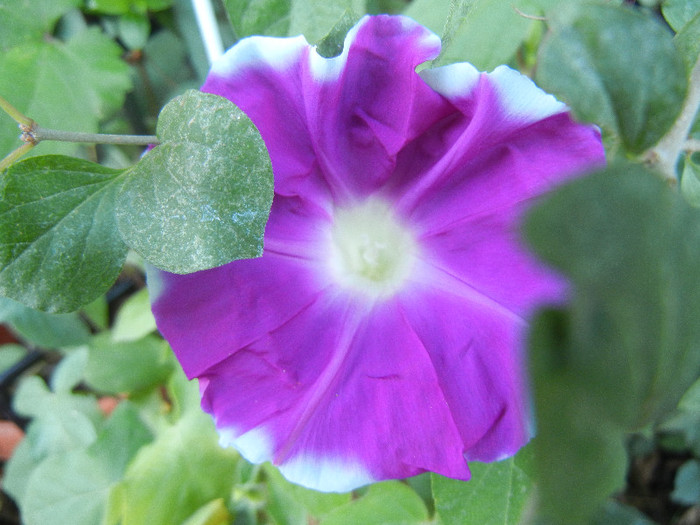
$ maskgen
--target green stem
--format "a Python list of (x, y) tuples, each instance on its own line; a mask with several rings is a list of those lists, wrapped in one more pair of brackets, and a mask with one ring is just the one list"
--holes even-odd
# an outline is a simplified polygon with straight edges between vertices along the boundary
[(0, 172), (4, 171), (8, 167), (24, 154), (34, 147), (34, 144), (30, 143), (26, 143), (16, 149), (0, 161)]
[(692, 69), (689, 82), (687, 95), (680, 113), (670, 130), (661, 139), (656, 146), (651, 149), (646, 156), (651, 165), (659, 170), (665, 179), (673, 184), (677, 184), (676, 165), (679, 157), (686, 147), (688, 136), (696, 115), (700, 106), (700, 57)]
[(57, 141), (102, 144), (131, 145), (143, 146), (154, 145), (161, 143), (155, 135), (130, 135), (104, 134), (73, 132), (50, 129), (34, 125), (31, 130), (26, 134), (29, 136), (23, 139), (29, 142), (39, 143), (44, 140), (52, 140)]
[(13, 106), (4, 98), (0, 95), (0, 108), (10, 116), (14, 120), (21, 126), (26, 128), (30, 128), (34, 123), (31, 119), (27, 117), (18, 110)]

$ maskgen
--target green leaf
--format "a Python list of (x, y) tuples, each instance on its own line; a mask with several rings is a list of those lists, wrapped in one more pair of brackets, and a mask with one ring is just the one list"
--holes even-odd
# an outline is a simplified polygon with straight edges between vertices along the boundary
[(324, 493), (308, 489), (291, 483), (284, 478), (276, 467), (266, 462), (262, 467), (265, 474), (266, 485), (269, 492), (267, 509), (277, 525), (293, 525), (307, 523), (319, 520), (335, 508), (349, 503), (351, 499), (351, 493), (344, 494)]
[(122, 511), (121, 522), (125, 525), (140, 523), (152, 525), (169, 525), (183, 522), (202, 506), (215, 499), (222, 498), (228, 499), (233, 486), (233, 474), (238, 457), (235, 452), (219, 447), (217, 434), (210, 416), (203, 413), (192, 411), (175, 425), (161, 433), (154, 442), (142, 448), (128, 467), (121, 485)]
[(108, 498), (113, 486), (121, 477), (129, 461), (140, 448), (151, 440), (151, 434), (139, 419), (136, 410), (124, 403), (115, 411), (95, 442), (87, 449), (72, 450), (62, 454), (52, 455), (38, 465), (29, 478), (22, 503), (22, 513), (28, 523), (69, 523), (77, 525), (93, 525), (101, 522), (106, 510)]
[(689, 506), (700, 504), (700, 461), (696, 460), (689, 460), (681, 466), (676, 475), (674, 487), (671, 497), (675, 502)]
[(341, 54), (343, 50), (345, 37), (349, 31), (357, 22), (359, 18), (356, 14), (349, 10), (347, 10), (325, 37), (318, 42), (316, 49), (318, 54), (326, 58), (332, 58)]
[(657, 525), (635, 508), (624, 505), (616, 501), (611, 500), (607, 502), (600, 513), (596, 515), (591, 525)]
[(27, 355), (27, 351), (24, 346), (17, 344), (4, 344), (0, 346), (0, 374), (1, 374), (14, 365)]
[(70, 523), (74, 525), (94, 525), (100, 523), (105, 512), (105, 506), (112, 482), (102, 472), (98, 461), (87, 455), (81, 449), (62, 454), (51, 456), (39, 464), (29, 477), (21, 507), (23, 516), (27, 523)]
[(553, 93), (571, 106), (579, 119), (596, 123), (620, 137), (622, 144), (630, 153), (640, 153), (658, 141), (670, 127), (678, 114), (685, 95), (687, 81), (685, 65), (673, 42), (672, 34), (652, 17), (629, 8), (598, 5), (588, 5), (578, 9), (573, 19), (567, 24), (556, 26), (541, 48), (537, 77), (538, 83), (546, 90)]
[(235, 33), (238, 39), (253, 35), (287, 36), (290, 22), (289, 17), (291, 6), (291, 0), (224, 0), (224, 4)]
[(389, 481), (370, 485), (366, 493), (362, 497), (330, 511), (321, 521), (321, 525), (356, 525), (362, 523), (380, 523), (384, 525), (402, 525), (423, 524), (429, 520), (428, 512), (421, 498), (410, 488), (405, 484), (395, 481)]
[(199, 509), (184, 522), (183, 525), (228, 525), (232, 522), (232, 518), (226, 506), (224, 499), (218, 498), (208, 503)]
[(329, 33), (336, 24), (344, 15), (347, 10), (360, 14), (365, 12), (365, 2), (361, 0), (339, 0), (331, 3), (325, 0), (291, 0), (289, 35), (293, 36), (303, 34), (309, 43), (316, 43)]
[(138, 340), (156, 330), (156, 323), (151, 310), (149, 297), (147, 288), (144, 288), (129, 297), (122, 305), (117, 314), (112, 331), (112, 339), (116, 342), (125, 342)]
[[(56, 40), (46, 41), (42, 39), (25, 43), (0, 54), (0, 93), (18, 109), (44, 127), (83, 132), (98, 132), (98, 123), (122, 106), (126, 92), (131, 86), (128, 66), (121, 59), (122, 49), (96, 27), (77, 34), (66, 43)], [(17, 128), (4, 113), (0, 123), (0, 158), (19, 146)], [(80, 148), (75, 144), (44, 141), (33, 150), (38, 154), (59, 153), (74, 155)]]
[(472, 2), (460, 2), (469, 5), (460, 19), (454, 26), (454, 31), (444, 36), (445, 42), (443, 51), (437, 62), (443, 64), (466, 61), (471, 63), (480, 70), (491, 70), (500, 64), (508, 63), (530, 32), (535, 22), (520, 15), (515, 11), (513, 3), (500, 0), (477, 0)]
[(566, 185), (549, 196), (528, 214), (524, 229), (527, 238), (539, 256), (572, 280), (575, 292), (570, 304), (571, 316), (570, 364), (600, 397), (596, 405), (611, 421), (629, 428), (640, 427), (671, 411), (697, 376), (700, 365), (700, 322), (700, 288), (694, 271), (700, 256), (700, 212), (690, 206), (658, 177), (638, 165), (620, 164)]
[(87, 453), (100, 462), (102, 468), (112, 482), (120, 479), (133, 458), (141, 448), (152, 441), (154, 436), (141, 419), (135, 406), (127, 400), (122, 400), (112, 413), (93, 444), (87, 449)]
[(568, 315), (564, 312), (546, 311), (532, 321), (528, 347), (530, 357), (529, 368), (533, 390), (534, 404), (536, 408), (537, 434), (532, 443), (536, 455), (535, 468), (538, 491), (538, 507), (542, 514), (553, 519), (553, 523), (565, 523), (569, 525), (589, 525), (590, 519), (613, 492), (623, 486), (627, 467), (627, 454), (623, 444), (623, 433), (618, 426), (610, 424), (600, 413), (600, 404), (608, 401), (596, 391), (596, 385), (589, 383), (591, 377), (581, 373), (576, 365), (574, 352), (571, 348)]
[(18, 413), (34, 418), (27, 431), (27, 439), (31, 444), (32, 452), (35, 458), (41, 458), (53, 454), (87, 446), (96, 440), (96, 425), (102, 418), (94, 397), (65, 393), (56, 393), (50, 392), (43, 381), (35, 376), (29, 376), (20, 383), (14, 398), (13, 406)]
[(499, 462), (489, 463), (470, 462), (471, 479), (466, 482), (447, 478), (431, 473), (432, 484), (437, 513), (444, 524), (479, 525), (501, 525), (518, 524), (525, 508), (533, 488), (532, 474), (524, 470), (523, 466), (532, 458), (525, 458), (532, 455), (532, 447), (525, 447), (514, 457)]
[(691, 154), (686, 156), (681, 179), (681, 192), (688, 202), (693, 206), (697, 208), (700, 207), (700, 165), (693, 162)]
[(87, 327), (78, 314), (74, 313), (68, 314), (50, 314), (34, 310), (8, 298), (0, 297), (0, 321), (10, 324), (13, 330), (22, 338), (38, 346), (49, 349), (54, 349), (79, 345), (87, 342), (90, 334)]
[(189, 90), (185, 95), (172, 100), (162, 111), (158, 123), (158, 134), (161, 144), (149, 152), (130, 172), (117, 199), (117, 217), (119, 229), (126, 243), (155, 266), (176, 273), (187, 273), (222, 265), (235, 259), (256, 257), (262, 254), (264, 229), (272, 202), (273, 182), (269, 158), (264, 144), (255, 126), (242, 112), (225, 98)]
[(144, 14), (127, 14), (119, 17), (117, 24), (120, 39), (126, 47), (132, 50), (139, 50), (143, 49), (147, 42), (151, 29), (149, 18)]
[(53, 312), (65, 312), (75, 310), (102, 295), (117, 278), (126, 256), (127, 250), (118, 233), (114, 214), (114, 201), (121, 172), (79, 159), (60, 156), (33, 157), (12, 166), (0, 178), (0, 237), (4, 240), (0, 246), (0, 292), (33, 308)]
[(32, 40), (39, 40), (47, 33), (52, 33), (55, 22), (64, 14), (73, 8), (80, 5), (81, 0), (4, 0), (0, 5), (0, 51), (5, 51), (14, 46)]
[(700, 11), (688, 23), (684, 25), (674, 38), (674, 41), (679, 51), (682, 55), (685, 61), (688, 71), (690, 72), (700, 56)]
[(662, 14), (670, 26), (677, 32), (700, 12), (700, 0), (665, 0), (662, 5)]
[(96, 390), (111, 393), (129, 393), (142, 391), (153, 387), (161, 383), (168, 377), (172, 370), (171, 354), (167, 343), (155, 336), (149, 336), (136, 341), (126, 342), (114, 342), (108, 332), (93, 337), (89, 344), (89, 355), (85, 371), (85, 381)]
[[(406, 9), (403, 14), (415, 20), (443, 38), (445, 38), (443, 31), (445, 28), (445, 24), (450, 12), (450, 2), (436, 2), (433, 0), (413, 0)], [(472, 0), (464, 0), (459, 2), (460, 14), (465, 14)]]
[(82, 381), (88, 359), (87, 349), (83, 347), (75, 350), (67, 354), (59, 363), (56, 367), (50, 379), (51, 390), (58, 394), (70, 394), (75, 387)]

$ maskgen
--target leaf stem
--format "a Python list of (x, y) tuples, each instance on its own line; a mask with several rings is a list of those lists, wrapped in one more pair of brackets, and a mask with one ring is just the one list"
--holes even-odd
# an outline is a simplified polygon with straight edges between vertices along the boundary
[(131, 145), (143, 146), (152, 145), (156, 145), (160, 143), (157, 137), (153, 135), (129, 135), (88, 133), (64, 131), (41, 127), (35, 124), (32, 128), (23, 134), (22, 139), (26, 142), (36, 144), (44, 140), (85, 143), (104, 144)]
[(24, 128), (30, 128), (34, 124), (33, 120), (27, 117), (18, 110), (13, 106), (4, 98), (0, 95), (0, 108), (21, 126)]
[(672, 184), (677, 184), (676, 165), (680, 154), (688, 148), (687, 144), (693, 140), (686, 140), (700, 106), (700, 57), (692, 69), (689, 80), (688, 91), (680, 113), (670, 130), (663, 136), (656, 146), (649, 150), (645, 156), (648, 162), (654, 167)]
[(34, 147), (34, 144), (27, 142), (13, 151), (3, 159), (0, 162), (0, 172), (4, 171), (7, 168), (18, 159)]

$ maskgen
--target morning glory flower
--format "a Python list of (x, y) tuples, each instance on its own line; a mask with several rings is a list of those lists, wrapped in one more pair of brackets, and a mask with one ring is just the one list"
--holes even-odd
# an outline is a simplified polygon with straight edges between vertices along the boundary
[(416, 72), (418, 65), (439, 55), (440, 38), (405, 16), (364, 17), (347, 35), (342, 55), (326, 60), (303, 38), (250, 37), (240, 41), (213, 66), (202, 90), (229, 98), (257, 125), (270, 152), (276, 193), (265, 234), (263, 256), (188, 275), (174, 275), (152, 269), (148, 277), (158, 327), (171, 344), (188, 377), (199, 379), (203, 409), (213, 416), (224, 446), (232, 445), (251, 462), (272, 461), (290, 481), (323, 491), (346, 491), (368, 483), (431, 471), (457, 479), (469, 479), (468, 460), (495, 461), (512, 455), (529, 440), (532, 428), (524, 366), (524, 342), (528, 318), (538, 305), (563, 301), (565, 284), (530, 255), (518, 239), (518, 220), (535, 198), (564, 181), (604, 162), (598, 130), (572, 121), (566, 106), (535, 86), (529, 79), (504, 65), (484, 74), (465, 62)]

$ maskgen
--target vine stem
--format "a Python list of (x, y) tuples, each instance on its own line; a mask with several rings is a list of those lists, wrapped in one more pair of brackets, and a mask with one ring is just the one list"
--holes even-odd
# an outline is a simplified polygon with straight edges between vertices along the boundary
[(18, 110), (13, 106), (4, 98), (0, 95), (0, 108), (21, 126), (25, 128), (30, 128), (34, 124), (33, 120), (27, 117)]
[(680, 113), (673, 125), (670, 129), (653, 148), (649, 150), (645, 156), (648, 162), (659, 170), (664, 178), (673, 185), (677, 184), (676, 164), (681, 153), (693, 144), (693, 140), (687, 140), (691, 128), (700, 105), (700, 57), (691, 71), (687, 94)]
[(130, 145), (144, 146), (151, 145), (156, 145), (160, 143), (157, 137), (153, 135), (131, 135), (109, 134), (74, 132), (44, 128), (34, 124), (29, 130), (25, 130), (22, 136), (22, 140), (31, 144), (37, 144), (44, 140), (49, 140), (69, 142), (103, 144)]

